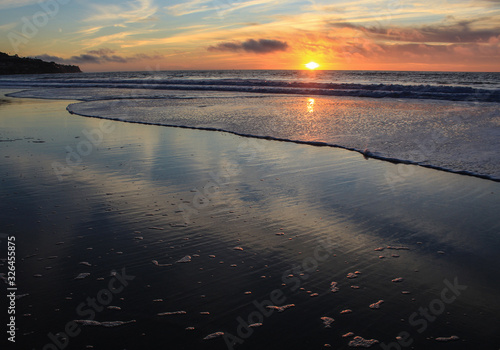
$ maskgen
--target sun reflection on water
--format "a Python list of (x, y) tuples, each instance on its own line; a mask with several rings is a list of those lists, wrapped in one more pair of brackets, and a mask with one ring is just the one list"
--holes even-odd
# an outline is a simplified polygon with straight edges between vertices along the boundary
[(311, 98), (309, 98), (307, 104), (307, 110), (309, 113), (313, 113), (314, 111), (314, 109), (315, 99)]

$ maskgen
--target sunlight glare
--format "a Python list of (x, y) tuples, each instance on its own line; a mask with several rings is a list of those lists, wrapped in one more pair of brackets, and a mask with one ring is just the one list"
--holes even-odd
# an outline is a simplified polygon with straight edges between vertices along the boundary
[(319, 66), (320, 65), (315, 62), (310, 62), (304, 65), (307, 67), (307, 68), (312, 70), (318, 68)]
[(315, 99), (311, 98), (309, 98), (307, 104), (307, 109), (309, 113), (313, 113), (314, 111), (314, 109)]

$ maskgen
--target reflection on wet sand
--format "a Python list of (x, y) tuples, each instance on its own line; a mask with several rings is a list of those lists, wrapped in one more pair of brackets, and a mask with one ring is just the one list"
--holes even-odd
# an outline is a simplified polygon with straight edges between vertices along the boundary
[[(276, 348), (304, 349), (329, 344), (337, 348), (348, 348), (349, 344), (391, 344), (401, 332), (409, 332), (416, 348), (440, 349), (444, 338), (456, 349), (466, 349), (472, 344), (498, 345), (495, 326), (499, 281), (491, 278), (499, 261), (498, 183), (418, 168), (391, 191), (384, 176), (393, 164), (363, 159), (361, 155), (346, 151), (262, 140), (253, 140), (226, 134), (120, 123), (60, 182), (49, 164), (64, 161), (68, 145), (74, 149), (84, 136), (81, 130), (95, 130), (100, 120), (66, 115), (60, 102), (44, 102), (43, 113), (27, 100), (22, 110), (12, 109), (2, 124), (17, 142), (0, 143), (2, 154), (10, 157), (0, 159), (3, 231), (18, 236), (19, 285), (25, 295), (19, 305), (25, 345), (41, 348), (50, 341), (49, 333), (57, 334), (72, 320), (80, 321), (81, 333), (69, 340), (73, 346), (115, 349), (138, 349), (164, 342), (179, 348), (223, 348), (229, 336), (237, 337), (239, 349)], [(424, 332), (410, 322), (410, 317), (422, 324), (419, 307), (434, 309), (448, 283), (456, 287), (455, 298), (442, 313), (434, 312)], [(102, 291), (121, 269), (135, 278), (107, 304)], [(97, 309), (78, 308), (82, 301), (101, 295)], [(34, 144), (27, 136), (47, 142)], [(192, 208), (186, 222), (184, 208)], [(313, 117), (321, 104), (315, 100)], [(245, 336), (238, 334), (238, 329), (248, 330)]]

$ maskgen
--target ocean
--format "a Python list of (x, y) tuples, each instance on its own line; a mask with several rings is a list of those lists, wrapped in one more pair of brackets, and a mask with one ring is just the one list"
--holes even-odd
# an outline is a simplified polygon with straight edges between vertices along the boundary
[(74, 99), (84, 101), (67, 107), (70, 112), (78, 115), (112, 119), (138, 123), (195, 128), (229, 132), (239, 135), (338, 147), (360, 152), (369, 157), (400, 163), (414, 164), (462, 174), (472, 175), (500, 181), (500, 73), (448, 72), (348, 71), (291, 71), (223, 70), (219, 71), (160, 71), (8, 76), (0, 77), (0, 87), (16, 87), (27, 89), (11, 96), (56, 99)]
[(50, 87), (123, 88), (138, 88), (160, 90), (195, 90), (228, 91), (297, 94), (308, 94), (338, 96), (409, 98), (461, 101), (483, 101), (500, 102), (500, 73), (466, 72), (411, 72), (389, 71), (314, 71), (292, 70), (227, 70), (211, 71), (158, 71), (92, 73), (56, 75), (49, 74), (0, 77), (0, 84), (7, 85), (52, 88)]

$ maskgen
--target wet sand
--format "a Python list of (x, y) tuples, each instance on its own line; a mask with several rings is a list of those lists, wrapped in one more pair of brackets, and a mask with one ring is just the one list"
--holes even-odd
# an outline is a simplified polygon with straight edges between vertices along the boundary
[[(26, 294), (17, 300), (18, 348), (51, 349), (59, 341), (71, 349), (151, 349), (161, 344), (168, 348), (199, 349), (323, 349), (327, 343), (338, 350), (365, 343), (373, 348), (458, 349), (498, 349), (500, 342), (497, 332), (500, 249), (500, 183), (408, 165), (365, 159), (359, 153), (274, 141), (250, 139), (223, 133), (123, 123), (69, 115), (64, 108), (71, 102), (5, 98), (0, 107), (1, 234), (16, 235), (18, 295)], [(63, 341), (60, 332), (69, 332), (74, 325), (73, 334)], [(2, 258), (6, 257), (6, 245), (2, 242)]]

